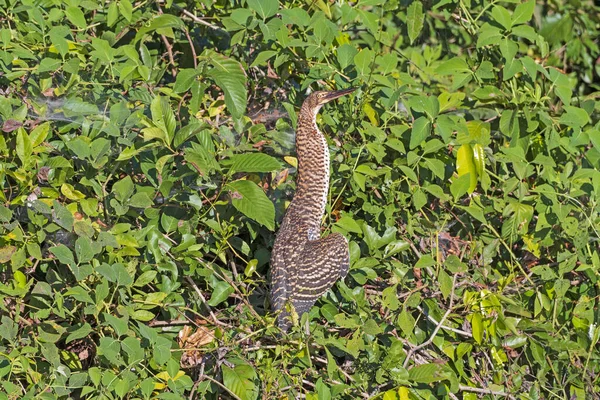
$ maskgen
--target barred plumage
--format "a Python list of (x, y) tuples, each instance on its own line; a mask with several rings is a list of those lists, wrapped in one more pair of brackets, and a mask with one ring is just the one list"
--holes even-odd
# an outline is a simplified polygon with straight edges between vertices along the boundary
[(278, 324), (285, 332), (291, 325), (290, 305), (298, 316), (310, 309), (317, 299), (327, 291), (339, 278), (343, 278), (347, 274), (349, 265), (349, 252), (347, 239), (340, 234), (333, 234), (320, 239), (321, 220), (325, 210), (329, 183), (329, 151), (325, 138), (316, 125), (316, 115), (323, 104), (349, 93), (355, 89), (347, 89), (333, 92), (314, 92), (304, 101), (299, 116), (296, 137), (296, 146), (298, 165), (297, 191), (285, 215), (275, 241), (271, 259), (272, 286), (271, 295), (274, 311), (279, 312)]

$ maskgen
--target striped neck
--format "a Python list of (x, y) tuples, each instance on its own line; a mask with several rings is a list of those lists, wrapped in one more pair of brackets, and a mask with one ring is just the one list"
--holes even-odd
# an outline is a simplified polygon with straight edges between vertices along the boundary
[(296, 198), (313, 205), (305, 217), (309, 218), (310, 222), (314, 224), (320, 225), (326, 206), (329, 183), (330, 155), (325, 137), (316, 125), (316, 116), (320, 108), (319, 106), (312, 109), (303, 107), (301, 111), (298, 123), (299, 128), (297, 132), (296, 141), (296, 149), (298, 160), (298, 176)]

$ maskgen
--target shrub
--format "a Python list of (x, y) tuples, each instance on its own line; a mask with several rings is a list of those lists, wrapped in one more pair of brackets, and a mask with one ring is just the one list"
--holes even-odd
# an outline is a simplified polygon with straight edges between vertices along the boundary
[[(379, 398), (387, 400), (421, 398), (585, 398), (599, 392), (598, 312), (600, 143), (598, 89), (600, 83), (599, 8), (591, 1), (534, 2), (441, 0), (437, 2), (365, 0), (350, 2), (261, 0), (173, 2), (1, 0), (0, 132), (0, 293), (0, 398), (240, 398)], [(319, 122), (331, 145), (332, 175), (324, 232), (341, 232), (350, 240), (350, 275), (322, 298), (307, 316), (310, 334), (297, 326), (290, 335), (280, 335), (268, 310), (268, 263), (275, 232), (295, 188), (294, 132), (297, 111), (308, 89), (359, 87), (355, 94), (323, 109)]]

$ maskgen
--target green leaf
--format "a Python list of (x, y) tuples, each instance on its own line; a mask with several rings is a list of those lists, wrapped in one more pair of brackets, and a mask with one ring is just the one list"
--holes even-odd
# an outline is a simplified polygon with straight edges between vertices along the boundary
[(233, 206), (245, 215), (271, 230), (274, 230), (274, 223), (275, 211), (274, 206), (270, 199), (266, 196), (263, 190), (257, 186), (254, 182), (246, 180), (237, 180), (226, 185), (230, 192)]
[(90, 143), (81, 137), (77, 137), (73, 139), (66, 142), (67, 148), (71, 151), (80, 159), (84, 159), (89, 157), (91, 148)]
[(525, 38), (533, 42), (538, 38), (538, 35), (534, 28), (528, 25), (520, 25), (513, 28), (512, 29), (512, 33), (517, 36)]
[(72, 231), (73, 227), (74, 219), (73, 214), (66, 208), (61, 204), (55, 200), (53, 202), (53, 221), (58, 225), (68, 231)]
[(63, 111), (66, 117), (85, 115), (99, 115), (99, 111), (98, 106), (84, 101), (80, 98), (74, 97), (66, 100), (63, 106)]
[(216, 306), (226, 300), (234, 291), (233, 287), (227, 283), (219, 280), (213, 288), (213, 291), (210, 298), (207, 303), (211, 306)]
[(416, 366), (409, 370), (409, 379), (417, 383), (429, 383), (438, 382), (447, 379), (447, 374), (444, 370), (444, 365), (431, 363), (429, 364), (424, 364)]
[(431, 122), (427, 118), (422, 116), (415, 120), (411, 132), (409, 148), (412, 150), (418, 146), (429, 137), (431, 129)]
[(71, 288), (64, 293), (64, 296), (69, 296), (74, 298), (74, 299), (83, 303), (91, 304), (95, 304), (89, 293), (82, 287), (78, 285)]
[(127, 287), (133, 285), (133, 279), (123, 264), (117, 263), (111, 265), (104, 263), (97, 267), (96, 266), (96, 271), (110, 282), (116, 283), (122, 286)]
[(177, 75), (175, 83), (172, 89), (177, 93), (182, 93), (188, 91), (191, 87), (193, 83), (196, 79), (199, 73), (194, 69), (181, 69)]
[(500, 120), (500, 131), (510, 138), (513, 139), (518, 138), (520, 131), (519, 124), (519, 120), (517, 112), (509, 109), (505, 109), (502, 113)]
[(65, 340), (66, 345), (74, 340), (75, 340), (83, 338), (87, 336), (93, 331), (89, 323), (85, 322), (87, 323), (81, 324), (77, 324), (80, 326), (74, 326), (68, 329), (69, 333), (70, 332), (66, 339)]
[(590, 120), (588, 113), (584, 109), (572, 106), (564, 106), (566, 113), (562, 114), (559, 120), (560, 123), (571, 127), (582, 127), (588, 124)]
[(86, 29), (87, 25), (84, 14), (80, 8), (75, 6), (66, 7), (65, 14), (67, 18), (72, 24), (81, 29)]
[(126, 176), (126, 177), (115, 183), (112, 188), (112, 192), (115, 196), (116, 199), (123, 203), (131, 197), (134, 191), (134, 184), (130, 176)]
[(12, 218), (13, 214), (12, 210), (11, 210), (3, 205), (0, 204), (0, 222), (10, 222), (10, 221)]
[(230, 169), (230, 173), (241, 172), (268, 172), (280, 169), (281, 165), (275, 158), (263, 153), (248, 153), (244, 154), (238, 154), (231, 157), (232, 163)]
[(147, 194), (149, 193), (142, 192), (138, 192), (131, 197), (128, 202), (128, 205), (132, 207), (141, 208), (146, 208), (151, 207), (154, 203), (153, 199)]
[(335, 222), (336, 225), (339, 226), (345, 230), (349, 232), (360, 233), (362, 233), (362, 230), (360, 226), (354, 219), (349, 216), (344, 216)]
[(497, 45), (503, 37), (502, 30), (495, 26), (490, 25), (489, 23), (485, 23), (480, 30), (477, 40), (477, 48), (479, 48), (490, 45)]
[(252, 67), (266, 65), (266, 61), (267, 61), (273, 57), (278, 54), (278, 52), (271, 50), (266, 50), (259, 53), (250, 66)]
[(337, 59), (343, 70), (350, 65), (353, 61), (358, 52), (355, 47), (349, 44), (342, 44), (337, 50)]
[(133, 8), (131, 3), (130, 0), (119, 0), (118, 4), (119, 8), (120, 11), (124, 18), (129, 22), (131, 22), (132, 18)]
[(406, 21), (409, 39), (410, 39), (411, 45), (419, 35), (423, 27), (424, 16), (423, 11), (423, 6), (421, 2), (417, 0), (412, 2), (408, 8), (407, 13), (407, 21)]
[(69, 46), (67, 40), (64, 38), (70, 34), (70, 30), (67, 26), (61, 25), (59, 26), (55, 26), (50, 30), (49, 35), (52, 45), (57, 49), (61, 56), (65, 56), (69, 50)]
[(452, 182), (450, 186), (450, 190), (456, 202), (457, 201), (470, 190), (472, 178), (470, 173), (461, 176), (457, 178)]
[(557, 96), (562, 100), (565, 105), (569, 105), (572, 95), (572, 86), (567, 76), (556, 68), (549, 68), (549, 73), (551, 82), (554, 87), (554, 91)]
[(171, 28), (185, 29), (185, 25), (182, 20), (178, 17), (174, 15), (165, 13), (154, 17), (151, 21), (139, 29), (135, 37), (134, 41), (137, 42), (141, 39), (147, 34), (158, 30), (164, 33), (166, 29)]
[(361, 49), (354, 57), (354, 62), (359, 73), (364, 76), (368, 76), (371, 70), (371, 66), (375, 57), (375, 53), (369, 49)]
[(241, 364), (237, 365), (233, 368), (228, 367), (228, 366), (224, 364), (222, 365), (223, 383), (224, 385), (242, 400), (254, 400), (258, 398), (259, 390), (255, 382), (257, 379), (256, 373), (250, 365), (246, 364)]
[(120, 355), (121, 346), (119, 341), (109, 337), (101, 337), (98, 348), (98, 355), (106, 357), (107, 360), (116, 365), (125, 365)]
[(176, 126), (176, 120), (167, 97), (163, 96), (156, 96), (152, 102), (150, 108), (152, 117), (152, 121), (165, 135), (161, 135), (164, 141), (168, 145), (170, 145), (175, 134)]
[(41, 73), (51, 71), (55, 72), (59, 69), (62, 64), (61, 60), (49, 58), (43, 58), (38, 67), (38, 73)]
[(512, 243), (516, 240), (520, 234), (527, 232), (529, 223), (532, 219), (534, 210), (532, 206), (524, 203), (521, 203), (515, 200), (511, 200), (504, 210), (502, 215), (506, 218), (502, 226), (501, 230), (503, 238), (508, 238)]
[(435, 73), (441, 75), (454, 75), (463, 72), (463, 73), (467, 72), (470, 73), (472, 72), (468, 65), (464, 59), (457, 57), (455, 57), (450, 59), (443, 62), (436, 68)]
[(519, 60), (515, 58), (518, 50), (518, 46), (516, 42), (508, 39), (503, 39), (500, 44), (500, 49), (502, 54), (505, 59), (505, 65), (503, 71), (503, 79), (507, 80), (513, 77), (514, 75), (522, 70), (522, 65)]
[(48, 250), (63, 264), (72, 266), (76, 264), (72, 253), (70, 249), (61, 243), (60, 245), (52, 247)]
[(50, 123), (46, 122), (39, 125), (33, 129), (30, 133), (30, 137), (33, 148), (43, 143), (46, 139), (49, 133), (50, 129)]
[(92, 248), (92, 244), (90, 239), (86, 237), (79, 237), (75, 243), (75, 252), (77, 257), (78, 263), (85, 263), (93, 259), (95, 253)]
[(237, 119), (244, 115), (247, 105), (246, 75), (240, 63), (215, 52), (208, 52), (207, 54), (210, 61), (214, 68), (210, 69), (208, 74), (224, 92), (226, 106), (233, 117)]
[(276, 14), (279, 8), (279, 4), (278, 0), (247, 0), (248, 6), (255, 11), (264, 19), (268, 18)]
[(520, 24), (524, 24), (530, 21), (533, 15), (535, 7), (535, 0), (529, 0), (524, 3), (518, 4), (513, 13), (511, 24), (512, 26)]
[(33, 148), (31, 140), (29, 136), (22, 127), (17, 130), (16, 147), (16, 152), (23, 165), (29, 165), (32, 158)]
[(109, 42), (106, 40), (96, 38), (92, 38), (92, 46), (94, 49), (91, 53), (92, 56), (99, 61), (105, 63), (111, 63), (114, 59), (114, 50), (111, 46)]
[(512, 26), (512, 20), (509, 11), (505, 8), (499, 5), (495, 5), (492, 9), (491, 13), (493, 20), (494, 20), (505, 28), (505, 30), (509, 30)]

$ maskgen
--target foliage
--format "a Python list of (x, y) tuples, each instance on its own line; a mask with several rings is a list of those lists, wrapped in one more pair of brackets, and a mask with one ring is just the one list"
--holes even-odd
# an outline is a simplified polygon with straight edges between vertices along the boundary
[[(599, 8), (590, 1), (537, 2), (448, 0), (407, 2), (375, 0), (346, 1), (208, 0), (176, 2), (0, 0), (0, 89), (0, 186), (0, 315), (0, 398), (164, 398), (378, 398), (383, 399), (452, 398), (586, 398), (600, 392), (598, 241), (600, 189)], [(268, 310), (268, 262), (275, 231), (294, 190), (295, 166), (293, 143), (296, 114), (308, 88), (360, 87), (356, 93), (323, 109), (319, 122), (332, 147), (332, 180), (324, 230), (344, 233), (351, 243), (350, 275), (319, 301), (306, 318), (311, 334), (296, 326), (290, 335), (280, 335)]]

